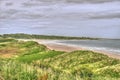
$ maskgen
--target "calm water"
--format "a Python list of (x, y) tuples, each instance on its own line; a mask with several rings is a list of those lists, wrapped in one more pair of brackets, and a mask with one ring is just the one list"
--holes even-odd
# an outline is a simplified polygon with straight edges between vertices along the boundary
[(68, 41), (70, 40), (65, 40), (63, 41), (59, 41), (57, 42), (66, 44), (75, 45), (85, 48), (92, 50), (96, 50), (107, 51), (113, 53), (111, 52), (116, 53), (118, 53), (120, 56), (120, 40), (74, 40)]
[(98, 37), (107, 38), (120, 38), (120, 0), (0, 0), (0, 34), (9, 33), (24, 33), (37, 34), (52, 35), (80, 36)]

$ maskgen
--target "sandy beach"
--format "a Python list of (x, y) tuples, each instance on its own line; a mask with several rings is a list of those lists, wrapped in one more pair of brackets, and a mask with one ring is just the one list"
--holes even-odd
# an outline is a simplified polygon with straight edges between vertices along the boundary
[[(90, 49), (80, 47), (78, 46), (68, 45), (60, 43), (55, 42), (57, 41), (51, 40), (34, 40), (37, 42), (46, 46), (50, 49), (53, 50), (62, 51), (71, 52), (77, 50), (88, 50)], [(120, 59), (120, 55), (116, 54), (117, 53), (112, 53), (104, 51), (92, 50), (92, 51), (96, 52), (107, 55), (108, 56), (113, 58)]]
[[(27, 39), (23, 39), (25, 40), (21, 39), (19, 40), (28, 41), (35, 41), (39, 43), (39, 44), (43, 44), (44, 45), (51, 50), (63, 51), (67, 52), (71, 52), (77, 50), (88, 50), (90, 49), (80, 47), (78, 46), (69, 45), (61, 43), (57, 43), (57, 40), (46, 40), (38, 39), (40, 40), (32, 39), (33, 40), (29, 39), (31, 40)], [(104, 51), (92, 50), (90, 50), (96, 52), (107, 55), (108, 56), (113, 58), (120, 59), (120, 55), (116, 54), (117, 53), (112, 53)]]

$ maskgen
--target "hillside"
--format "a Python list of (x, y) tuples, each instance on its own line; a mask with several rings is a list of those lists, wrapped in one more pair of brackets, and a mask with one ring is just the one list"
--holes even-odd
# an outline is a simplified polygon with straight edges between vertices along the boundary
[(18, 41), (10, 38), (0, 38), (0, 80), (43, 80), (120, 80), (120, 60), (111, 58), (105, 55), (98, 53), (90, 51), (80, 50), (81, 51), (66, 52), (51, 50), (49, 50), (46, 46), (38, 44), (37, 42), (30, 41), (26, 42), (22, 41)]

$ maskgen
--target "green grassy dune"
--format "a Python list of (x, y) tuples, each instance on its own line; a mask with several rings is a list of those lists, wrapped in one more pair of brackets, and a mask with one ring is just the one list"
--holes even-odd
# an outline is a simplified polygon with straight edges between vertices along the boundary
[(80, 50), (81, 51), (65, 52), (57, 51), (53, 50), (49, 50), (46, 46), (38, 44), (37, 42), (29, 41), (27, 42), (19, 41), (12, 39), (4, 38), (0, 38), (0, 80), (43, 80), (120, 80), (120, 60), (111, 58), (105, 55), (98, 53), (90, 51)]

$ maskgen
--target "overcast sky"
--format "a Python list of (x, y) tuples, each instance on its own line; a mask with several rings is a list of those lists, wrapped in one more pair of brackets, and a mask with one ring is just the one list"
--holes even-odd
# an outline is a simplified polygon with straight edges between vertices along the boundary
[(73, 0), (18, 0), (0, 0), (0, 34), (13, 33), (25, 33), (36, 34), (53, 35), (72, 36), (78, 36), (93, 37), (112, 38), (120, 38), (120, 1), (118, 0)]

